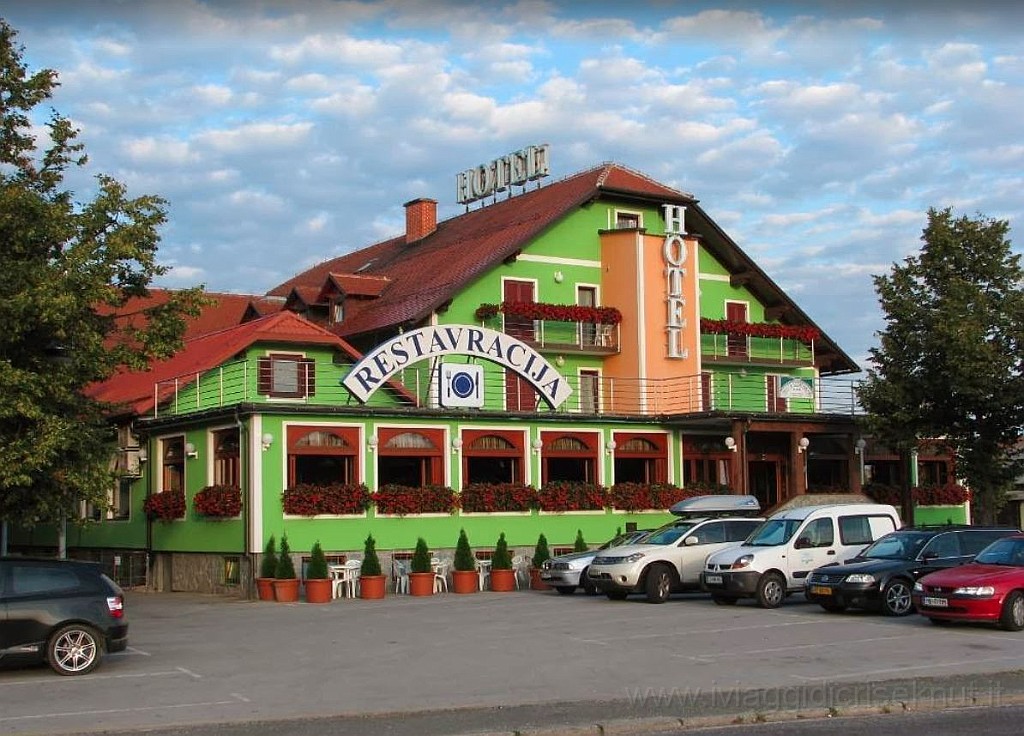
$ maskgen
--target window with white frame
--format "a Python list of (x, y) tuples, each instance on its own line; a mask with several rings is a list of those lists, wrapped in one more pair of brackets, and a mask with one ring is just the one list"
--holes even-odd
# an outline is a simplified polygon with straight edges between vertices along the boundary
[(270, 354), (258, 360), (258, 393), (274, 398), (304, 398), (315, 394), (315, 361), (306, 358), (300, 354)]

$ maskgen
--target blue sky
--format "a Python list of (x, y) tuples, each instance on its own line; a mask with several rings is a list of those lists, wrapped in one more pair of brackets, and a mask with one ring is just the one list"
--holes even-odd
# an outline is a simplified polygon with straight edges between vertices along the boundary
[(441, 218), (456, 215), (455, 176), (460, 171), (530, 144), (550, 143), (553, 178), (614, 160), (695, 195), (709, 214), (856, 360), (863, 364), (882, 322), (871, 279), (917, 249), (929, 206), (1021, 222), (1024, 175), (1024, 4), (1009, 2), (538, 2), (336, 2), (308, 0), (250, 2), (5, 0), (0, 15), (18, 31), (29, 68), (53, 67), (62, 81), (52, 106), (75, 122), (90, 156), (89, 167), (71, 182), (84, 199), (96, 174), (108, 174), (127, 184), (132, 195), (159, 194), (170, 203), (159, 257), (172, 269), (159, 285), (178, 288), (203, 283), (211, 291), (261, 293), (312, 264), (403, 232), (405, 200), (425, 196), (439, 200)]

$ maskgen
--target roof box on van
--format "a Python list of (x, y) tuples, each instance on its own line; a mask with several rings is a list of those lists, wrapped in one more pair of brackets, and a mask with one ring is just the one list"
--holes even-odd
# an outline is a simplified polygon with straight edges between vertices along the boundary
[(675, 516), (691, 516), (698, 515), (702, 516), (726, 514), (741, 515), (754, 515), (760, 512), (760, 506), (757, 498), (751, 495), (742, 495), (727, 494), (723, 495), (710, 495), (698, 496), (683, 500), (673, 505), (669, 510)]

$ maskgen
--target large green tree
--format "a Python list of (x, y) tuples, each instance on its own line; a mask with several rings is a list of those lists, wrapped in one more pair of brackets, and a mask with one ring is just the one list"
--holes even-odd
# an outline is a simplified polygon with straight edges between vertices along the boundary
[(109, 421), (111, 408), (89, 398), (84, 389), (111, 376), (119, 367), (140, 368), (152, 359), (170, 355), (181, 345), (185, 314), (194, 314), (202, 299), (199, 290), (175, 292), (166, 303), (139, 312), (131, 318), (118, 317), (132, 298), (146, 296), (149, 283), (166, 270), (157, 261), (158, 227), (165, 221), (164, 202), (156, 196), (128, 197), (124, 186), (107, 176), (99, 176), (92, 201), (76, 202), (63, 183), (71, 167), (85, 167), (86, 159), (71, 121), (52, 111), (41, 135), (33, 126), (32, 111), (51, 97), (58, 75), (48, 68), (29, 75), (22, 61), (23, 48), (16, 44), (16, 32), (0, 19), (0, 331), (0, 521), (28, 524), (75, 517), (80, 500), (104, 505), (113, 481), (111, 463), (116, 440)]
[(879, 438), (908, 457), (920, 438), (943, 438), (957, 458), (956, 472), (973, 491), (977, 518), (991, 522), (1019, 468), (1012, 451), (1024, 425), (1024, 277), (1019, 256), (1011, 251), (1008, 222), (983, 217), (955, 217), (950, 209), (930, 209), (920, 252), (893, 266), (890, 274), (873, 277), (886, 322), (878, 347), (871, 350), (872, 366), (860, 391), (860, 400), (869, 414), (869, 428)]

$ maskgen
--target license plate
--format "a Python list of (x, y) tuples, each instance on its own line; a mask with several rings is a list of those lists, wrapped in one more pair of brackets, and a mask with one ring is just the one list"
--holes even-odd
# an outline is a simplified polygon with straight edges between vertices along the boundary
[(708, 574), (710, 575), (705, 575), (705, 582), (708, 584), (723, 584), (723, 577), (720, 575), (712, 575)]
[(922, 597), (922, 604), (926, 607), (935, 607), (939, 608), (948, 607), (948, 599), (944, 598), (928, 597)]
[(810, 587), (810, 591), (812, 594), (823, 595), (832, 595), (832, 587), (820, 586), (815, 585)]

